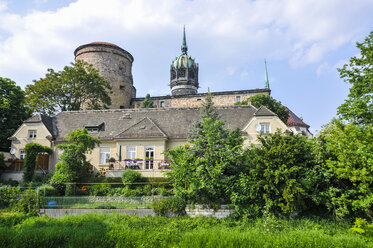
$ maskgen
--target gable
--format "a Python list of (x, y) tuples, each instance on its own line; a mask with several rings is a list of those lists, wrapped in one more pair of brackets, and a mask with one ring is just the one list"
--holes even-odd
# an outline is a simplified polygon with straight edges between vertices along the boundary
[(115, 137), (117, 139), (130, 139), (137, 138), (135, 139), (152, 138), (167, 138), (167, 136), (150, 118), (146, 117), (142, 119), (142, 120), (135, 124), (131, 126), (127, 129)]

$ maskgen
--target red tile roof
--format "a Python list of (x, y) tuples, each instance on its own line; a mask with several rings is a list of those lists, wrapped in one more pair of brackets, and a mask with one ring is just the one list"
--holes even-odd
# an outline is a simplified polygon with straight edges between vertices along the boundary
[(301, 119), (296, 115), (289, 109), (286, 106), (286, 109), (289, 113), (289, 117), (287, 121), (287, 126), (300, 126), (304, 127), (309, 128), (310, 126), (302, 121), (302, 119)]

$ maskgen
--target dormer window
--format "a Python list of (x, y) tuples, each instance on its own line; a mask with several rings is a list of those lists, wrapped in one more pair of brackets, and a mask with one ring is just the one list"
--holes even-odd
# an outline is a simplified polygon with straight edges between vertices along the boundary
[(28, 138), (36, 138), (36, 130), (29, 130), (28, 133)]
[(98, 125), (88, 125), (83, 128), (87, 129), (88, 132), (92, 133), (96, 133), (100, 131), (103, 131), (104, 129), (104, 123), (102, 123)]
[(97, 127), (88, 127), (90, 128), (86, 128), (88, 132), (94, 132), (92, 133), (97, 132), (99, 131), (99, 128)]

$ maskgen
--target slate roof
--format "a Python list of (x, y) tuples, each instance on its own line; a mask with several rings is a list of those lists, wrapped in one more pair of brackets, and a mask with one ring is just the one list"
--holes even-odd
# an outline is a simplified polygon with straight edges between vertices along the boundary
[(42, 122), (51, 134), (54, 135), (53, 128), (53, 118), (50, 117), (46, 115), (41, 114), (37, 114), (24, 121), (24, 123), (37, 123)]
[[(200, 109), (196, 107), (194, 108), (165, 108), (143, 109), (120, 109), (80, 111), (61, 112), (55, 116), (55, 124), (59, 135), (55, 137), (57, 142), (63, 140), (69, 132), (83, 128), (89, 123), (104, 123), (104, 127), (102, 131), (96, 133), (92, 132), (91, 135), (102, 140), (144, 138), (162, 138), (185, 139), (192, 122), (199, 118)], [(225, 127), (233, 130), (237, 128), (243, 129), (258, 110), (251, 105), (241, 106), (220, 106), (216, 108), (225, 124)], [(264, 115), (265, 109), (262, 110)]]
[(296, 115), (289, 109), (286, 106), (286, 109), (289, 113), (289, 117), (287, 121), (287, 126), (299, 126), (309, 128), (310, 126), (304, 122)]

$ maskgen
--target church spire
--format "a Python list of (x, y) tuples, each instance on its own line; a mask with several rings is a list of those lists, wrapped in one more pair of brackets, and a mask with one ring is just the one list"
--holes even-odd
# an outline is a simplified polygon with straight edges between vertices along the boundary
[(188, 48), (186, 42), (185, 28), (185, 24), (184, 26), (183, 33), (183, 41), (181, 49), (182, 53), (182, 55), (187, 55)]
[(269, 82), (267, 68), (266, 59), (265, 61), (265, 83), (264, 87), (265, 89), (269, 89)]

